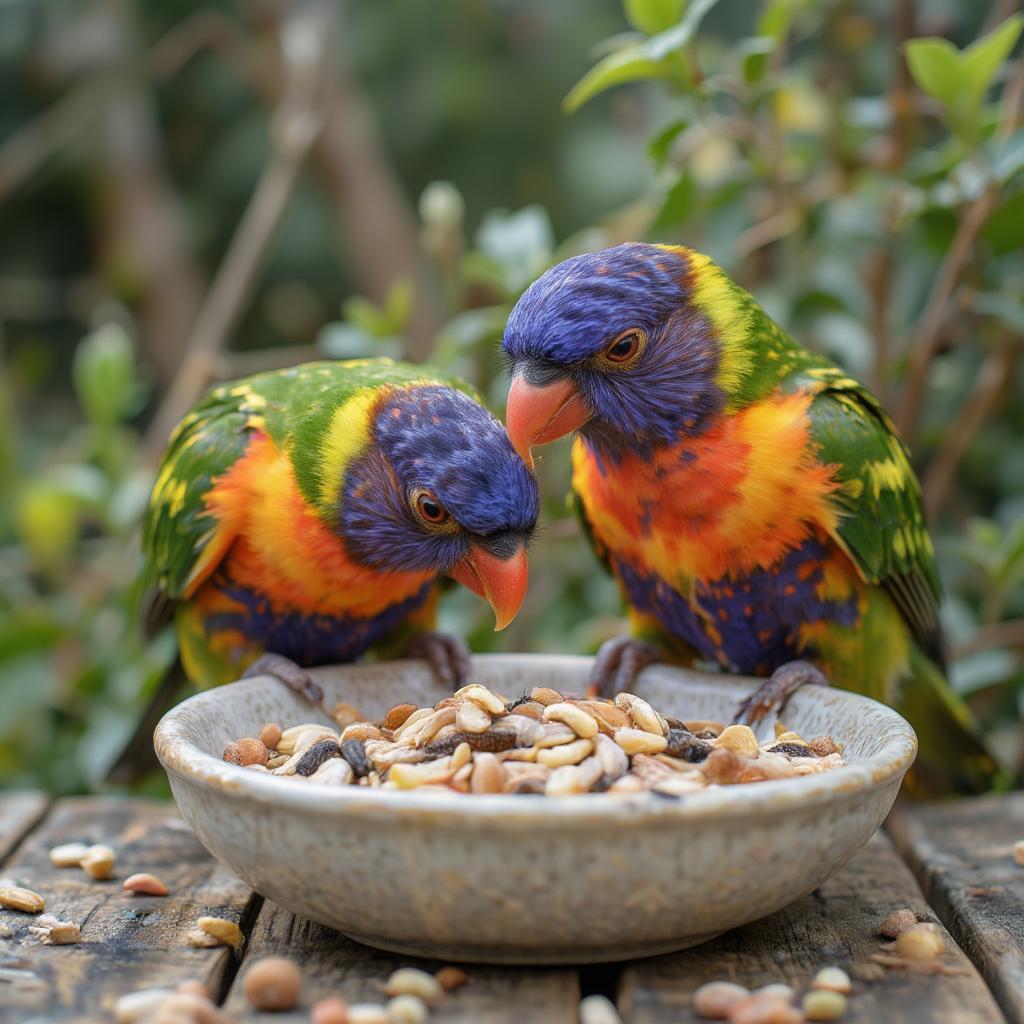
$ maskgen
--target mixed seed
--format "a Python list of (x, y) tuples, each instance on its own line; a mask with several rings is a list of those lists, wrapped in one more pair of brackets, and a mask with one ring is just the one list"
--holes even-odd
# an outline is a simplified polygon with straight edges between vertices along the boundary
[(661, 714), (639, 696), (623, 692), (613, 700), (585, 698), (539, 686), (513, 701), (479, 684), (469, 684), (430, 708), (404, 703), (391, 707), (379, 722), (368, 721), (347, 702), (335, 706), (333, 713), (339, 731), (317, 723), (303, 723), (283, 729), (276, 723), (264, 724), (259, 737), (244, 737), (228, 745), (222, 756), (226, 762), (320, 785), (348, 785), (474, 794), (536, 794), (559, 796), (606, 792), (614, 796), (650, 791), (665, 797), (680, 797), (712, 786), (791, 778), (843, 766), (842, 747), (827, 735), (807, 741), (778, 724), (774, 740), (760, 744), (750, 727), (706, 721), (683, 721)]

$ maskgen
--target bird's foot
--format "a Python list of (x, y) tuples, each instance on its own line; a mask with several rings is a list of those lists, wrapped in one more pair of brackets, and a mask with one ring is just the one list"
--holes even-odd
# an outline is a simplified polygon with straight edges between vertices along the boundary
[(752, 694), (741, 703), (733, 722), (753, 727), (772, 711), (781, 713), (790, 696), (803, 685), (808, 684), (830, 686), (829, 680), (818, 668), (809, 662), (801, 660), (795, 660), (782, 665)]
[(611, 699), (630, 688), (641, 671), (648, 666), (664, 660), (664, 653), (655, 645), (626, 636), (619, 636), (604, 642), (597, 653), (592, 670), (588, 692), (593, 695)]
[(263, 675), (268, 675), (278, 679), (314, 704), (323, 706), (324, 695), (321, 687), (315, 682), (307, 671), (289, 658), (275, 653), (265, 653), (246, 668), (242, 675), (243, 679)]
[(461, 638), (448, 634), (429, 631), (417, 635), (411, 639), (402, 652), (405, 657), (425, 659), (440, 682), (453, 688), (465, 683), (471, 671), (470, 649)]

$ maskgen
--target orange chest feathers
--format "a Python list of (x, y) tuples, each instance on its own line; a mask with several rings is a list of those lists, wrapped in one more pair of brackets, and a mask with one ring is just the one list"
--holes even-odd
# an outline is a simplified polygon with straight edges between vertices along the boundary
[(419, 592), (433, 574), (417, 572), (381, 572), (353, 563), (338, 532), (313, 511), (299, 490), (290, 460), (267, 436), (255, 435), (244, 456), (209, 490), (206, 507), (218, 524), (210, 544), (225, 551), (219, 569), (237, 585), (267, 596), (274, 607), (312, 614), (369, 617)]
[(771, 566), (810, 535), (834, 531), (837, 516), (830, 497), (835, 488), (831, 468), (816, 461), (807, 415), (812, 396), (800, 392), (788, 395), (779, 394), (719, 420), (702, 434), (659, 449), (649, 456), (629, 455), (616, 460), (595, 452), (580, 438), (573, 448), (573, 486), (582, 499), (589, 522), (599, 544), (637, 570), (656, 573), (679, 588), (691, 581), (735, 576)]

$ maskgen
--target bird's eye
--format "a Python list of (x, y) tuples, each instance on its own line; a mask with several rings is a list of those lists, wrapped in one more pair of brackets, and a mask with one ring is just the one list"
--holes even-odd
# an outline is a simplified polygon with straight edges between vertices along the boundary
[(605, 350), (604, 354), (607, 360), (620, 365), (628, 363), (634, 360), (640, 352), (644, 338), (642, 332), (637, 329), (630, 329), (617, 336)]
[(449, 513), (432, 492), (424, 490), (417, 490), (413, 497), (413, 506), (416, 512), (423, 521), (430, 525), (439, 525), (445, 523), (449, 517)]

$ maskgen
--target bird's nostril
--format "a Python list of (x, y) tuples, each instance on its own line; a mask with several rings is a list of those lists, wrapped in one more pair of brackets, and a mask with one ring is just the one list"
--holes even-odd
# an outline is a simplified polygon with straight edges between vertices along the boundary
[(526, 536), (521, 530), (506, 530), (475, 538), (477, 544), (489, 553), (502, 560), (510, 558), (525, 545)]

